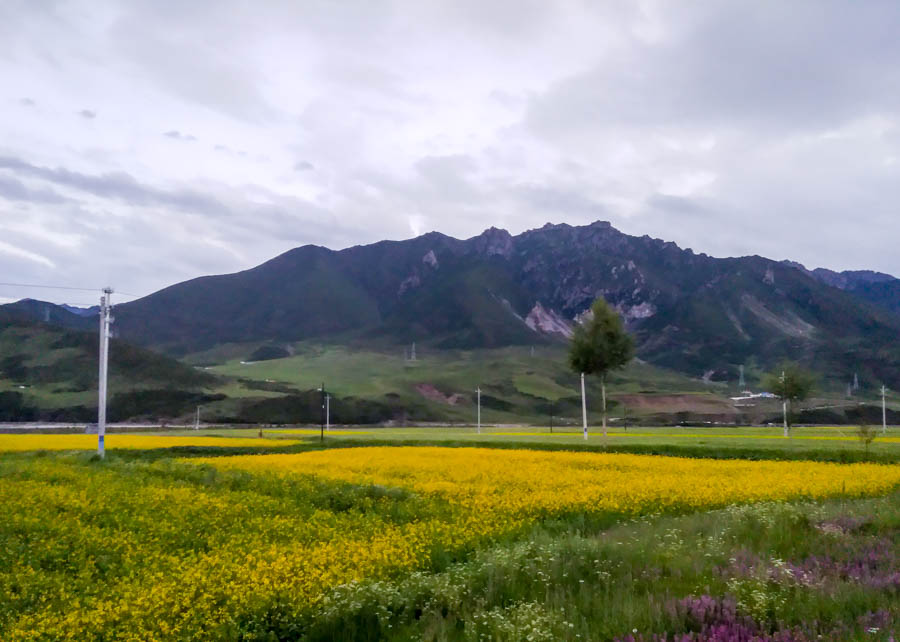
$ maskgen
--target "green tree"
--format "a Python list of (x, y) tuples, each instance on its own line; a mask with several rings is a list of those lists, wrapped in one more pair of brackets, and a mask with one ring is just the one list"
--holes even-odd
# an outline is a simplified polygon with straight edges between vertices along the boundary
[(870, 444), (874, 441), (877, 436), (877, 430), (872, 426), (863, 421), (859, 425), (856, 432), (860, 442), (864, 445), (867, 459), (868, 459)]
[[(631, 360), (634, 354), (634, 343), (630, 335), (626, 332), (620, 314), (601, 298), (595, 301), (591, 307), (592, 317), (583, 324), (576, 327), (571, 341), (569, 355), (569, 364), (573, 371), (582, 375), (598, 375), (601, 381), (603, 430), (606, 437), (607, 429), (606, 379), (610, 372), (623, 367)], [(582, 401), (584, 409), (584, 391), (582, 385)]]
[(792, 424), (794, 405), (808, 398), (814, 390), (816, 382), (814, 375), (797, 364), (788, 362), (775, 371), (765, 376), (763, 380), (763, 387), (782, 400), (784, 415), (784, 436), (788, 438)]

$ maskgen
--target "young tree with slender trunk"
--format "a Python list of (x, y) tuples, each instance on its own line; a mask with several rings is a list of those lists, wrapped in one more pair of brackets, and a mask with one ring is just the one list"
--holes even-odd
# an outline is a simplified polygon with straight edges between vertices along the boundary
[(815, 387), (815, 378), (813, 374), (803, 369), (795, 363), (785, 363), (782, 367), (767, 375), (763, 380), (763, 387), (782, 400), (783, 408), (784, 436), (789, 438), (792, 422), (794, 405), (808, 398), (811, 394)]
[(591, 307), (592, 317), (575, 329), (570, 345), (569, 364), (573, 371), (582, 375), (582, 402), (584, 431), (587, 436), (586, 405), (584, 394), (584, 375), (596, 375), (600, 377), (602, 397), (602, 417), (604, 438), (607, 433), (606, 377), (610, 372), (625, 366), (634, 357), (634, 343), (630, 335), (626, 332), (620, 314), (601, 298), (595, 301)]

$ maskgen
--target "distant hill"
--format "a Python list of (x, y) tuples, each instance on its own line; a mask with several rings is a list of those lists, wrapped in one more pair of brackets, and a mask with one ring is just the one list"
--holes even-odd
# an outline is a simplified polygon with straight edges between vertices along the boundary
[(900, 317), (900, 279), (888, 274), (870, 271), (852, 271), (836, 272), (821, 268), (809, 270), (797, 263), (789, 263), (820, 281), (851, 293)]
[[(22, 305), (0, 307), (0, 421), (37, 419), (90, 420), (96, 418), (96, 394), (98, 374), (98, 333), (68, 329), (35, 320), (29, 313), (43, 306)], [(113, 339), (110, 351), (111, 418), (115, 417), (124, 400), (137, 390), (150, 390), (160, 399), (169, 397), (167, 390), (181, 395), (192, 391), (201, 394), (204, 389), (217, 383), (218, 378), (166, 356)], [(65, 319), (51, 309), (51, 320)]]
[[(7, 311), (20, 313), (26, 317), (52, 325), (75, 330), (90, 330), (96, 328), (99, 322), (98, 312), (89, 313), (87, 309), (77, 308), (31, 299), (23, 299), (14, 303), (8, 304), (1, 308)], [(75, 310), (82, 310), (77, 314)]]
[(787, 358), (798, 359), (817, 370), (843, 379), (856, 371), (862, 379), (900, 385), (900, 350), (894, 342), (900, 331), (900, 317), (892, 311), (893, 281), (866, 272), (843, 277), (860, 284), (853, 290), (832, 286), (825, 276), (760, 257), (713, 258), (658, 239), (625, 235), (603, 221), (586, 226), (549, 225), (514, 236), (495, 227), (464, 241), (433, 232), (407, 241), (387, 241), (335, 251), (313, 245), (296, 248), (252, 269), (234, 274), (204, 277), (174, 285), (142, 299), (116, 307), (116, 326), (124, 339), (178, 356), (207, 350), (224, 343), (287, 343), (303, 340), (342, 343), (408, 344), (417, 341), (435, 348), (473, 349), (561, 342), (596, 297), (604, 297), (621, 311), (638, 344), (638, 356), (649, 362), (713, 380), (736, 378), (739, 364), (760, 370)]

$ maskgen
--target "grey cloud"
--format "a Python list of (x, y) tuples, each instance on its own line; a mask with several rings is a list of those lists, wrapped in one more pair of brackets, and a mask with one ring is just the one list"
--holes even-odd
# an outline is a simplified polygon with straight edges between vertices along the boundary
[(20, 159), (11, 157), (0, 157), (0, 168), (5, 168), (19, 174), (41, 179), (55, 184), (83, 191), (99, 197), (119, 200), (133, 205), (142, 206), (164, 205), (183, 210), (209, 213), (228, 214), (228, 209), (216, 199), (195, 191), (183, 189), (169, 191), (156, 188), (143, 184), (127, 173), (119, 172), (96, 175), (90, 175), (71, 171), (64, 168), (53, 169), (34, 165)]
[(471, 201), (478, 197), (479, 189), (476, 185), (473, 177), (477, 170), (477, 163), (473, 158), (467, 155), (451, 155), (447, 156), (431, 156), (425, 157), (416, 162), (415, 166), (420, 175), (426, 179), (425, 184), (428, 188), (428, 195), (450, 201)]
[(215, 13), (198, 5), (192, 10), (183, 4), (153, 3), (132, 3), (124, 7), (108, 34), (123, 62), (138, 70), (146, 79), (173, 95), (231, 116), (252, 122), (268, 121), (277, 117), (278, 110), (264, 98), (256, 69), (249, 59), (239, 54), (239, 45), (249, 24), (239, 25), (242, 8), (236, 5), (218, 7)]
[[(138, 0), (111, 9), (103, 3), (75, 0), (94, 32), (52, 3), (22, 3), (16, 11), (0, 7), (0, 73), (24, 73), (54, 91), (53, 104), (85, 106), (102, 94), (118, 113), (135, 113), (133, 123), (104, 118), (103, 137), (47, 120), (37, 126), (33, 99), (11, 100), (0, 124), (1, 207), (17, 217), (32, 216), (34, 229), (67, 230), (84, 241), (77, 250), (55, 249), (52, 261), (110, 279), (91, 265), (103, 246), (116, 246), (102, 260), (110, 275), (139, 262), (137, 291), (200, 274), (248, 267), (291, 246), (311, 242), (335, 247), (406, 236), (423, 227), (466, 238), (493, 224), (516, 232), (551, 221), (579, 224), (602, 218), (635, 235), (649, 234), (717, 255), (760, 253), (834, 268), (867, 267), (898, 273), (900, 262), (889, 241), (897, 236), (900, 180), (900, 8), (894, 1), (686, 2), (545, 3), (540, 0), (358, 3), (251, 3), (223, 0), (212, 13), (204, 3)], [(190, 145), (192, 131), (203, 132), (203, 144)], [(44, 199), (42, 208), (21, 206)]]
[(70, 200), (50, 189), (34, 189), (30, 188), (20, 181), (14, 178), (0, 174), (0, 197), (13, 201), (37, 203), (47, 204), (51, 203), (55, 204), (67, 202)]
[(670, 215), (675, 215), (693, 218), (699, 218), (706, 222), (716, 219), (716, 210), (703, 202), (699, 199), (682, 197), (663, 194), (653, 194), (647, 201), (646, 206), (655, 211), (664, 212)]
[(163, 133), (163, 136), (180, 141), (191, 142), (198, 140), (195, 136), (188, 134), (184, 134), (177, 130), (170, 130)]
[(514, 189), (517, 197), (534, 209), (544, 213), (555, 220), (563, 213), (596, 218), (607, 217), (611, 214), (606, 206), (587, 197), (583, 192), (576, 190), (567, 190), (555, 187), (532, 185), (523, 185)]
[(546, 92), (532, 98), (528, 120), (536, 130), (549, 133), (607, 126), (720, 127), (761, 127), (766, 134), (830, 126), (871, 113), (895, 113), (900, 104), (900, 15), (894, 3), (799, 2), (788, 5), (762, 2), (695, 5), (693, 10), (679, 11), (683, 5), (664, 5), (670, 14), (672, 34), (658, 44), (635, 44), (616, 56), (557, 83)]
[(90, 110), (86, 109), (82, 109), (77, 114), (86, 119), (94, 119), (97, 115), (95, 111)]

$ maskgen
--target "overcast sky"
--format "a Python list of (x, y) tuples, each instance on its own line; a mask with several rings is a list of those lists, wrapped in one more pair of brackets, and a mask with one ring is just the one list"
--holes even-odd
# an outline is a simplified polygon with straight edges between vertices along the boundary
[[(315, 243), (336, 249), (387, 238), (404, 239), (432, 230), (467, 238), (492, 225), (517, 233), (549, 222), (583, 224), (602, 218), (631, 234), (648, 234), (717, 256), (756, 254), (837, 269), (869, 268), (900, 274), (900, 179), (900, 4), (894, 0), (733, 2), (488, 0), (336, 1), (3, 0), (0, 14), (0, 281), (92, 287), (107, 284), (139, 296), (191, 277), (246, 269), (296, 245)], [(92, 303), (94, 295), (0, 287), (0, 297)]]

